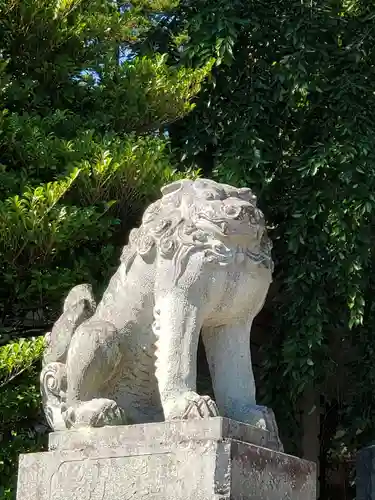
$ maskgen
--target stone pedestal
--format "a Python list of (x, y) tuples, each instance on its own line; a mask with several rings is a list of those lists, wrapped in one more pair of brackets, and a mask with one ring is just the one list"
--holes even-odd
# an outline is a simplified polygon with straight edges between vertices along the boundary
[(356, 472), (356, 500), (375, 500), (375, 445), (371, 445), (361, 450), (357, 455)]
[(231, 500), (315, 500), (315, 464), (278, 452), (279, 443), (269, 433), (250, 426), (222, 418), (214, 418), (203, 420), (181, 421), (140, 425), (111, 427), (51, 433), (48, 452), (22, 455), (20, 459), (17, 500)]

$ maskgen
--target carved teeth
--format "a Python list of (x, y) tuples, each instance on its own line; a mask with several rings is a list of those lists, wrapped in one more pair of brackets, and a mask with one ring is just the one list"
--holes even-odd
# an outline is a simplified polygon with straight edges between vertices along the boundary
[(244, 253), (240, 252), (242, 253), (238, 253), (237, 256), (237, 261), (239, 264), (243, 262), (244, 262), (245, 258), (245, 257)]
[(160, 316), (161, 311), (160, 308), (156, 307), (154, 307), (153, 312), (154, 316)]
[(160, 327), (155, 321), (152, 325), (152, 330), (155, 336), (158, 337), (160, 336)]

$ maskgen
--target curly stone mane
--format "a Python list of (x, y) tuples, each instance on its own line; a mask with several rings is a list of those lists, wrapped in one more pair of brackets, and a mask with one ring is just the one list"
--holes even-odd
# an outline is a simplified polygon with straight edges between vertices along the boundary
[[(256, 198), (249, 188), (237, 189), (205, 179), (177, 181), (165, 186), (161, 190), (163, 197), (150, 205), (143, 215), (141, 226), (130, 232), (128, 245), (124, 248), (121, 258), (128, 272), (135, 257), (139, 255), (146, 259), (158, 253), (164, 258), (173, 259), (176, 271), (174, 278), (175, 282), (180, 277), (191, 254), (197, 251), (204, 251), (207, 261), (225, 265), (233, 262), (238, 254), (246, 255), (251, 261), (268, 268), (274, 268), (271, 256), (272, 244), (264, 230), (261, 237), (249, 247), (243, 248), (231, 245), (226, 230), (227, 223), (236, 219), (237, 214), (233, 214), (228, 210), (224, 211), (222, 201), (229, 198), (246, 201), (251, 209), (249, 227), (264, 229), (263, 222), (263, 215), (256, 206)], [(207, 227), (202, 227), (201, 221), (208, 221)], [(209, 205), (216, 202), (216, 206)]]

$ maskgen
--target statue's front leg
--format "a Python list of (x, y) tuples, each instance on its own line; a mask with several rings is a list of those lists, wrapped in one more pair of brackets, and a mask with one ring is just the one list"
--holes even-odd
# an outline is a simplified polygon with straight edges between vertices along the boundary
[[(202, 335), (210, 370), (216, 402), (222, 415), (235, 420), (254, 424), (258, 414), (256, 403), (256, 393), (250, 349), (250, 341), (251, 319), (226, 326), (203, 328)], [(263, 426), (261, 422), (256, 422), (259, 424)]]
[(197, 361), (198, 342), (202, 323), (202, 304), (189, 299), (193, 296), (177, 286), (175, 289), (161, 291), (156, 298), (156, 303), (154, 313), (155, 321), (153, 327), (157, 339), (156, 344), (156, 374), (165, 420), (178, 419), (201, 418), (219, 415), (216, 405), (208, 396), (201, 396), (196, 393)]

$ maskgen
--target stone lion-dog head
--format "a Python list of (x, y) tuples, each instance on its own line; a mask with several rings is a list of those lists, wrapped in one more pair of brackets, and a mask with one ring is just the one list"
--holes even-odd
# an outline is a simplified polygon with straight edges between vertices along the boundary
[(121, 258), (128, 270), (137, 254), (146, 259), (154, 259), (157, 252), (163, 257), (174, 259), (176, 272), (174, 279), (178, 279), (183, 271), (189, 257), (196, 251), (204, 251), (208, 262), (215, 262), (225, 266), (236, 258), (246, 256), (272, 270), (273, 266), (271, 256), (272, 244), (267, 235), (263, 213), (257, 207), (257, 198), (249, 188), (237, 188), (206, 179), (188, 180), (184, 179), (167, 185), (162, 188), (162, 197), (148, 207), (143, 216), (141, 226), (131, 231), (128, 244)]

